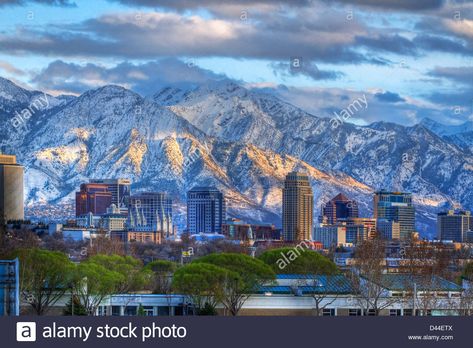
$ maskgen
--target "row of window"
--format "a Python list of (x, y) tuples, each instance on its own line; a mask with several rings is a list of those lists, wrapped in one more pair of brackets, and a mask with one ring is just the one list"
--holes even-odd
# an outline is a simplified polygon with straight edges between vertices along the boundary
[[(389, 309), (389, 316), (413, 316), (413, 309), (404, 309), (403, 311), (400, 309)], [(335, 316), (335, 308), (325, 308), (321, 311), (323, 316)], [(348, 316), (362, 316), (362, 310), (360, 309), (348, 309)], [(418, 309), (416, 311), (416, 316), (424, 315), (431, 316), (432, 314), (431, 309), (424, 312)], [(375, 316), (377, 312), (373, 309), (369, 309), (369, 310), (365, 312), (365, 316)]]

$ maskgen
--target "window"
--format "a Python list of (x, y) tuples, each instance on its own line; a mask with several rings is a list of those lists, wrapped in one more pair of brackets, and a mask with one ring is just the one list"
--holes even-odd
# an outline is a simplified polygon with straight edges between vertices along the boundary
[(392, 316), (401, 316), (401, 309), (390, 309), (389, 315)]
[(361, 309), (349, 309), (349, 316), (361, 316)]
[(97, 313), (98, 316), (105, 316), (106, 314), (106, 307), (104, 306), (98, 306)]
[(152, 306), (144, 306), (143, 308), (145, 316), (152, 316), (154, 315), (154, 311)]
[(411, 309), (404, 309), (403, 311), (403, 315), (406, 316), (413, 316), (413, 310)]
[(170, 314), (170, 307), (168, 306), (159, 306), (158, 309), (158, 316), (169, 316)]
[(374, 309), (370, 309), (364, 313), (366, 314), (364, 315), (369, 316), (376, 316), (376, 310)]
[(125, 309), (125, 315), (128, 316), (135, 316), (137, 313), (137, 307), (135, 306), (127, 306)]
[(184, 314), (184, 310), (182, 306), (178, 306), (174, 307), (174, 315), (177, 316), (183, 316)]
[(112, 316), (120, 316), (120, 306), (112, 306)]
[(335, 309), (333, 308), (324, 308), (322, 311), (322, 316), (335, 316)]

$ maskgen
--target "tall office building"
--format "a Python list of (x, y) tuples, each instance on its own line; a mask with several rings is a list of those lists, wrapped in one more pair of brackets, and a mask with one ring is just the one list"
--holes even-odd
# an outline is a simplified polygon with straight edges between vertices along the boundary
[(214, 187), (193, 187), (187, 194), (187, 225), (189, 233), (193, 234), (204, 233), (222, 233), (222, 226), (226, 218), (226, 206), (224, 196), (219, 190)]
[(340, 193), (322, 206), (322, 223), (324, 224), (333, 225), (337, 223), (338, 219), (357, 218), (358, 216), (358, 205), (356, 201), (350, 199), (341, 193)]
[(79, 217), (91, 213), (94, 215), (102, 215), (106, 213), (108, 208), (112, 203), (112, 194), (108, 190), (106, 185), (100, 184), (86, 183), (80, 185), (80, 191), (76, 193), (76, 217)]
[(89, 183), (100, 184), (107, 186), (107, 191), (112, 194), (112, 203), (118, 207), (123, 206), (128, 206), (128, 201), (131, 194), (131, 180), (127, 179), (90, 179)]
[(130, 231), (139, 232), (157, 232), (161, 233), (162, 237), (167, 238), (174, 234), (173, 223), (172, 200), (166, 193), (156, 192), (144, 192), (130, 196), (129, 200), (128, 219), (128, 227)]
[(467, 232), (473, 229), (473, 217), (469, 211), (459, 211), (449, 210), (451, 211), (443, 212), (439, 213), (437, 217), (437, 235), (440, 240), (447, 240), (457, 242), (468, 242), (468, 237)]
[(374, 200), (374, 219), (384, 219), (391, 221), (399, 222), (400, 226), (400, 239), (407, 239), (415, 230), (415, 209), (412, 203), (412, 193), (390, 192), (383, 190), (375, 193)]
[(24, 189), (23, 176), (24, 170), (22, 166), (16, 163), (16, 156), (12, 155), (6, 155), (0, 154), (0, 217), (6, 221), (11, 220), (24, 220)]
[(290, 172), (286, 177), (283, 190), (283, 213), (283, 239), (286, 241), (293, 241), (310, 240), (312, 235), (313, 217), (313, 192), (307, 175), (302, 173), (294, 172)]

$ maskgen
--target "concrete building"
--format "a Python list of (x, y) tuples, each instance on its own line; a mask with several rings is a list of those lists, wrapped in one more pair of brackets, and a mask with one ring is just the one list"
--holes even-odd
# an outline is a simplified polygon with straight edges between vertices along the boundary
[(337, 246), (346, 244), (347, 226), (337, 225), (326, 226), (323, 225), (314, 227), (313, 241), (321, 242), (324, 249), (328, 249), (332, 247), (337, 247)]
[(222, 233), (222, 225), (224, 224), (226, 217), (226, 206), (224, 196), (219, 190), (214, 187), (193, 187), (187, 194), (187, 227), (190, 234), (209, 233)]
[(469, 211), (458, 211), (450, 210), (448, 211), (439, 213), (437, 217), (437, 233), (438, 239), (447, 241), (460, 242), (468, 242), (468, 232), (473, 229), (473, 217)]
[(310, 240), (312, 235), (313, 227), (313, 192), (310, 183), (309, 178), (306, 174), (295, 172), (291, 172), (286, 177), (284, 182), (282, 207), (283, 239), (288, 242), (306, 240)]
[(74, 241), (90, 241), (91, 239), (96, 237), (96, 230), (92, 228), (68, 227), (63, 227), (62, 232), (63, 238), (66, 239), (70, 239)]
[(401, 235), (401, 230), (400, 223), (395, 221), (391, 221), (386, 219), (378, 219), (377, 222), (377, 227), (376, 227), (378, 232), (383, 239), (394, 240), (399, 240)]
[(355, 244), (368, 239), (373, 238), (376, 232), (376, 220), (372, 218), (351, 217), (351, 218), (342, 219), (338, 219), (338, 224), (346, 227), (346, 243), (351, 243)]
[(375, 193), (374, 198), (374, 217), (376, 220), (381, 219), (385, 219), (391, 221), (399, 222), (400, 226), (400, 238), (403, 239), (409, 238), (415, 231), (415, 209), (412, 203), (412, 193), (394, 192), (390, 192), (382, 190)]
[(16, 156), (0, 154), (0, 218), (6, 221), (13, 220), (24, 220), (24, 168), (16, 162)]
[(130, 231), (120, 232), (114, 232), (120, 234), (125, 242), (133, 242), (146, 243), (161, 244), (163, 239), (162, 235), (163, 234), (157, 231), (144, 231), (128, 230)]

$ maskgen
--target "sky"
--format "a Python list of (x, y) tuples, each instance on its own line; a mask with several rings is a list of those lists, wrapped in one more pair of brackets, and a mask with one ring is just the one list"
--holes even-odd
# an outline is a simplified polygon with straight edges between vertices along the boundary
[(0, 76), (7, 78), (26, 88), (42, 90), (54, 94), (78, 94), (108, 84), (118, 84), (147, 96), (166, 86), (191, 88), (212, 79), (231, 79), (251, 89), (273, 94), (318, 116), (330, 117), (348, 106), (353, 100), (366, 97), (370, 106), (349, 121), (362, 125), (382, 121), (413, 125), (428, 117), (444, 124), (460, 124), (473, 119), (473, 0), (236, 0), (232, 1), (212, 0), (102, 0), (92, 1), (70, 0), (0, 0)]

